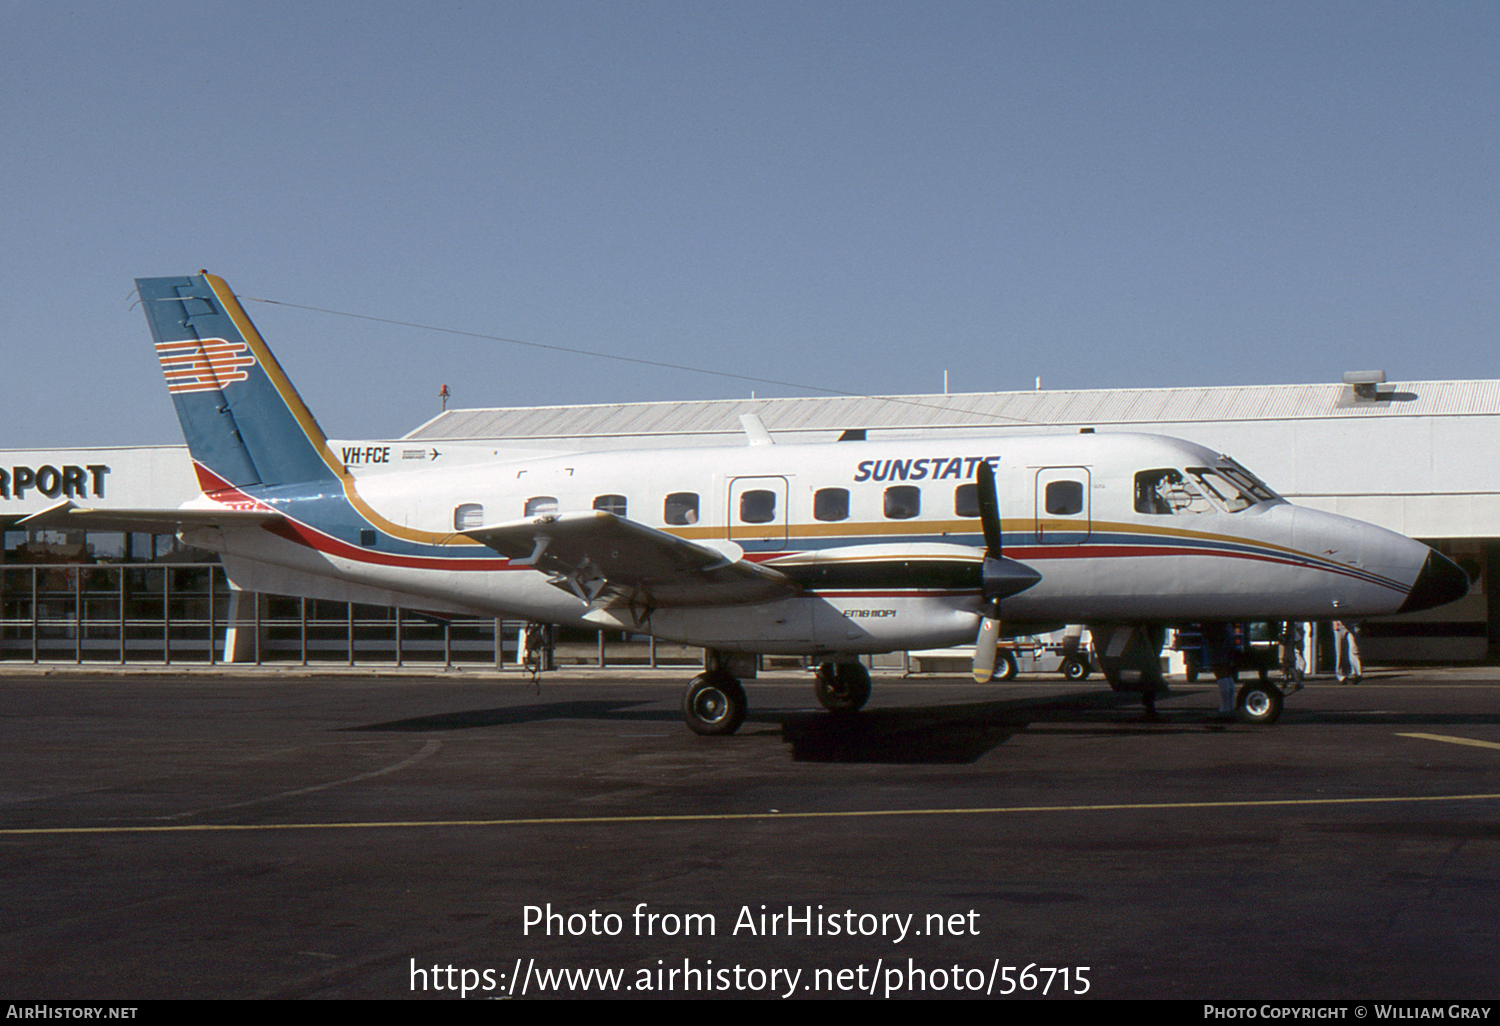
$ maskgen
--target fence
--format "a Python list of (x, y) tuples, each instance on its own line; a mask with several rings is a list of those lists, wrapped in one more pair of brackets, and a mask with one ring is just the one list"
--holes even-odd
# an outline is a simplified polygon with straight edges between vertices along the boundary
[[(405, 610), (359, 604), (232, 592), (219, 563), (113, 564), (6, 564), (0, 567), (0, 661), (136, 664), (218, 664), (231, 652), (235, 663), (281, 663), (403, 666), (409, 664), (516, 666), (522, 622), (483, 618), (439, 619)], [(556, 650), (556, 662), (601, 666), (687, 664), (701, 661), (700, 650), (602, 632), (565, 633)]]

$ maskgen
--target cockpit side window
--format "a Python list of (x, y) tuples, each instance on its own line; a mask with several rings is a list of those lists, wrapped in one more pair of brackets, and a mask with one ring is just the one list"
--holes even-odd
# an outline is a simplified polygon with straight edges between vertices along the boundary
[(1157, 515), (1210, 512), (1213, 508), (1203, 494), (1178, 470), (1171, 468), (1164, 468), (1138, 472), (1135, 476), (1134, 505), (1136, 512)]

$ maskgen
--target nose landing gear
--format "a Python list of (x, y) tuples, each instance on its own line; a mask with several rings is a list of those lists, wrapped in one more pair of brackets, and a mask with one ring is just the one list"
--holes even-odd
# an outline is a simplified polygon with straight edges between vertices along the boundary
[(1281, 714), (1283, 706), (1283, 694), (1279, 686), (1269, 682), (1255, 681), (1241, 686), (1236, 699), (1236, 715), (1242, 723), (1256, 725), (1268, 725), (1275, 722)]

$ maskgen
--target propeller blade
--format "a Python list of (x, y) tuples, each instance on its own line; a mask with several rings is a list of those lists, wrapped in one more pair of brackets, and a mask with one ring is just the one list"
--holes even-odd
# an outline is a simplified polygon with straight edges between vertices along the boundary
[(976, 641), (972, 675), (976, 682), (984, 683), (993, 679), (997, 658), (997, 646), (1000, 634), (1000, 600), (1030, 588), (1041, 579), (1041, 574), (1026, 564), (1002, 556), (1003, 536), (994, 469), (987, 461), (980, 461), (976, 468), (976, 495), (986, 549), (982, 567), (982, 594), (981, 621)]
[(976, 491), (981, 522), (988, 557), (998, 559), (1002, 556), (1002, 532), (995, 478), (992, 466), (987, 461), (979, 461), (976, 470)]
[(973, 679), (978, 683), (987, 683), (994, 677), (1000, 628), (998, 603), (988, 603), (984, 611), (976, 641), (973, 665)]
[(982, 460), (976, 467), (976, 492), (982, 529), (986, 547), (982, 571), (982, 595), (986, 604), (984, 615), (998, 619), (999, 613), (998, 601), (1032, 587), (1042, 576), (1028, 565), (1002, 556), (1003, 531), (998, 502), (996, 479), (992, 465)]

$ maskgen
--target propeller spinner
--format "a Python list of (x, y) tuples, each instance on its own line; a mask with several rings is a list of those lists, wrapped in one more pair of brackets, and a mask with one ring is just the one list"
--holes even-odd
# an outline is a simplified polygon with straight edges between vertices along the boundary
[(973, 675), (976, 682), (985, 683), (993, 678), (1000, 630), (1000, 603), (1002, 599), (1022, 592), (1041, 579), (1041, 574), (1026, 564), (1004, 557), (1002, 551), (1002, 531), (994, 472), (989, 462), (980, 461), (976, 471), (978, 505), (986, 549), (982, 567), (982, 593), (981, 622), (975, 648)]

